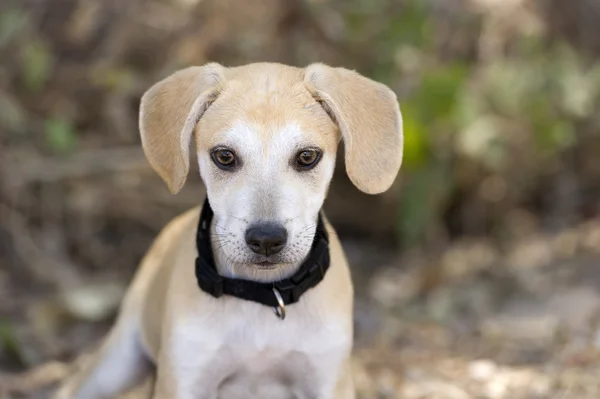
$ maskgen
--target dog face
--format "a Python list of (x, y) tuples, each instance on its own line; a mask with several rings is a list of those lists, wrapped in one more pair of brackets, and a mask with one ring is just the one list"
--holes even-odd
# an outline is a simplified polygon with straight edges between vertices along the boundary
[(258, 280), (270, 280), (288, 275), (301, 263), (311, 249), (318, 213), (323, 204), (334, 169), (336, 150), (341, 137), (344, 141), (347, 174), (357, 187), (368, 193), (382, 192), (392, 184), (400, 166), (402, 155), (402, 124), (396, 96), (386, 87), (348, 70), (316, 64), (303, 69), (274, 64), (255, 64), (234, 68), (224, 68), (216, 63), (182, 70), (155, 85), (142, 97), (140, 127), (144, 150), (152, 166), (166, 182), (173, 193), (179, 191), (186, 179), (189, 167), (188, 149), (192, 134), (195, 138), (199, 168), (215, 218), (212, 228), (213, 244), (217, 262), (230, 275)]
[(196, 145), (200, 172), (207, 189), (208, 197), (215, 214), (213, 236), (220, 264), (227, 264), (234, 275), (252, 274), (255, 279), (274, 271), (284, 274), (304, 259), (311, 247), (318, 213), (323, 203), (334, 168), (336, 151), (340, 136), (336, 125), (294, 74), (280, 74), (276, 68), (271, 73), (255, 75), (254, 79), (231, 82), (204, 114), (196, 129)]

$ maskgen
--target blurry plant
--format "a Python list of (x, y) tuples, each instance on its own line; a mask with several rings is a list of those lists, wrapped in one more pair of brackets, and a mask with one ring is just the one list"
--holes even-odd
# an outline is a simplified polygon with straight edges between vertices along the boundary
[(24, 366), (28, 365), (27, 359), (25, 357), (17, 338), (16, 332), (15, 332), (13, 327), (10, 322), (6, 321), (0, 319), (0, 351), (5, 353), (5, 354), (11, 361), (16, 363), (20, 366)]
[(47, 44), (41, 40), (37, 39), (27, 43), (22, 50), (22, 61), (23, 73), (22, 77), (24, 86), (31, 91), (40, 91), (52, 73), (53, 64), (54, 62), (53, 55)]
[(428, 2), (410, 0), (399, 3), (389, 3), (378, 9), (379, 15), (375, 16), (368, 13), (349, 13), (346, 17), (348, 29), (357, 42), (369, 41), (378, 57), (366, 73), (376, 80), (393, 85), (395, 76), (403, 74), (402, 80), (413, 80), (417, 83), (401, 101), (404, 131), (404, 147), (403, 166), (406, 176), (400, 204), (398, 229), (401, 240), (409, 245), (419, 242), (426, 234), (431, 222), (435, 219), (438, 200), (446, 188), (444, 177), (449, 157), (439, 150), (439, 137), (453, 131), (457, 93), (464, 82), (469, 71), (465, 64), (457, 62), (446, 66), (431, 57), (434, 33)]
[[(494, 136), (497, 144), (504, 146), (506, 152), (510, 140), (523, 140), (508, 133), (510, 126), (519, 125), (531, 134), (535, 152), (540, 162), (575, 144), (577, 140), (574, 124), (579, 120), (593, 114), (594, 105), (600, 96), (600, 87), (598, 83), (600, 74), (600, 65), (583, 68), (575, 52), (567, 47), (561, 45), (551, 49), (516, 57), (499, 59), (480, 69), (473, 83), (469, 85), (461, 99), (461, 144), (470, 139), (482, 141), (482, 135), (486, 137)], [(489, 154), (485, 149), (478, 153), (480, 161), (485, 162)], [(508, 160), (506, 157), (501, 164), (494, 163), (496, 167), (503, 167)], [(489, 149), (493, 151), (493, 147), (489, 144)], [(477, 156), (471, 151), (470, 156)]]
[[(511, 185), (525, 183), (545, 169), (544, 165), (557, 159), (565, 151), (580, 142), (576, 123), (591, 117), (594, 109), (600, 102), (600, 64), (586, 66), (580, 54), (567, 44), (550, 44), (540, 29), (519, 31), (511, 41), (511, 48), (482, 62), (445, 56), (437, 47), (439, 36), (431, 1), (407, 0), (400, 3), (386, 3), (380, 7), (362, 10), (360, 1), (352, 2), (357, 7), (346, 14), (346, 24), (353, 42), (366, 44), (377, 57), (365, 67), (370, 77), (400, 88), (405, 137), (403, 171), (403, 185), (400, 198), (398, 231), (400, 240), (408, 245), (419, 244), (443, 219), (445, 201), (457, 184), (458, 174), (453, 169), (457, 160), (464, 159), (479, 166), (477, 181), (488, 175), (499, 175)], [(470, 30), (472, 37), (478, 37), (481, 24), (461, 23), (462, 29)]]
[(427, 127), (416, 117), (416, 113), (411, 112), (412, 110), (410, 104), (401, 104), (403, 119), (404, 140), (403, 157), (403, 168), (410, 171), (420, 169), (428, 164), (430, 156), (429, 149), (429, 145), (427, 133)]
[[(392, 87), (400, 98), (404, 125), (404, 156), (398, 212), (397, 232), (402, 243), (416, 246), (444, 229), (452, 217), (477, 219), (496, 218), (510, 210), (536, 201), (533, 187), (558, 185), (547, 172), (562, 163), (572, 168), (575, 163), (563, 161), (593, 137), (597, 141), (600, 119), (593, 113), (600, 105), (600, 64), (592, 64), (580, 50), (566, 43), (553, 43), (543, 26), (543, 15), (514, 19), (466, 8), (461, 1), (448, 3), (435, 0), (334, 0), (306, 2), (306, 8), (323, 8), (331, 18), (310, 18), (314, 13), (293, 9), (288, 19), (282, 20), (276, 42), (301, 43), (276, 56), (267, 36), (256, 39), (256, 58), (280, 58), (282, 62), (294, 62), (294, 57), (319, 59), (353, 68)], [(91, 13), (96, 33), (78, 37), (70, 23), (81, 19), (74, 15), (55, 25), (64, 12), (31, 13), (16, 8), (5, 10), (0, 16), (0, 48), (8, 62), (0, 74), (0, 84), (10, 83), (0, 91), (0, 123), (6, 132), (42, 131), (32, 143), (64, 155), (78, 146), (73, 121), (90, 137), (115, 125), (121, 126), (103, 142), (107, 145), (129, 143), (134, 139), (140, 91), (166, 67), (168, 47), (190, 42), (190, 48), (197, 48), (197, 23), (181, 14), (181, 22), (174, 22), (165, 14), (163, 23), (150, 27), (145, 20), (122, 27), (124, 19), (104, 20), (118, 9), (105, 5), (107, 12)], [(242, 61), (233, 53), (237, 36), (225, 29), (193, 52), (225, 63)], [(482, 187), (492, 176), (506, 187), (501, 194), (484, 197)], [(588, 156), (586, 170), (595, 170)], [(15, 48), (16, 58), (6, 57)], [(479, 207), (480, 213), (470, 212), (471, 207)], [(580, 171), (572, 171), (576, 179), (580, 179)], [(101, 38), (104, 32), (119, 32)], [(504, 26), (485, 30), (496, 23)], [(495, 10), (506, 6), (495, 2)], [(14, 140), (23, 146), (28, 140)], [(490, 45), (494, 51), (484, 51)]]
[(15, 131), (20, 132), (24, 130), (26, 123), (26, 112), (15, 99), (9, 96), (4, 93), (0, 92), (0, 127), (5, 128), (11, 131)]
[(135, 75), (134, 71), (126, 67), (121, 67), (113, 65), (108, 66), (102, 65), (91, 70), (91, 79), (94, 84), (109, 90), (114, 91), (129, 92), (133, 86), (135, 79)]
[(407, 245), (413, 245), (423, 240), (427, 235), (431, 227), (439, 218), (440, 207), (452, 187), (452, 178), (449, 174), (450, 169), (451, 149), (446, 144), (456, 124), (456, 112), (460, 90), (468, 77), (468, 70), (464, 64), (455, 63), (446, 67), (436, 67), (424, 70), (419, 84), (403, 105), (405, 144), (404, 153), (404, 163), (405, 171), (408, 175), (399, 206), (399, 238)]
[[(581, 118), (586, 117), (594, 112), (594, 105), (600, 97), (600, 64), (595, 64), (590, 67), (585, 67), (580, 56), (575, 51), (573, 48), (565, 44), (562, 44), (551, 54), (552, 60), (547, 60), (548, 64), (553, 63), (555, 72), (554, 82), (562, 100), (560, 104), (564, 111), (575, 118)], [(550, 64), (545, 66), (550, 68)]]
[(67, 120), (60, 117), (53, 117), (55, 118), (48, 119), (45, 124), (45, 131), (46, 141), (50, 148), (59, 153), (66, 153), (72, 151), (76, 144), (76, 135), (72, 124)]
[(0, 14), (0, 48), (4, 46), (8, 43), (19, 34), (21, 30), (25, 25), (27, 21), (27, 17), (25, 13), (21, 10), (17, 9), (9, 9)]
[(439, 212), (442, 205), (452, 186), (452, 181), (449, 169), (441, 167), (441, 163), (431, 163), (408, 173), (403, 188), (403, 194), (400, 199), (398, 230), (400, 239), (405, 246), (417, 245), (429, 238), (432, 228), (440, 221)]
[(457, 95), (467, 80), (469, 72), (469, 68), (463, 63), (455, 62), (455, 63), (433, 68), (429, 70), (426, 70), (422, 78), (419, 90), (415, 92), (412, 98), (418, 106), (417, 112), (422, 120), (432, 122), (436, 125), (447, 128), (453, 126), (457, 107), (459, 105), (457, 101)]

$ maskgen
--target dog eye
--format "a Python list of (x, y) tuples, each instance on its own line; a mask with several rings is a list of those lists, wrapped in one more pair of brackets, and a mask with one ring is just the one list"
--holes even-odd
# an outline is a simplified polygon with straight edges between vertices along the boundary
[(321, 156), (321, 152), (315, 149), (306, 149), (301, 151), (297, 154), (296, 163), (299, 168), (305, 170), (313, 168), (319, 161)]
[(220, 148), (222, 149), (216, 149), (211, 152), (211, 156), (213, 160), (218, 167), (222, 169), (230, 169), (236, 165), (236, 158), (234, 153), (232, 150), (226, 149)]

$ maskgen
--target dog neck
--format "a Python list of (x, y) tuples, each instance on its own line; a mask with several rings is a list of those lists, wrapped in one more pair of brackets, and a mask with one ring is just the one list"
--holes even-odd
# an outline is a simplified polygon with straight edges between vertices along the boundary
[(220, 255), (213, 250), (211, 243), (211, 233), (214, 234), (214, 226), (213, 213), (207, 198), (201, 211), (196, 238), (197, 242), (198, 256), (196, 260), (196, 275), (199, 287), (204, 291), (217, 298), (223, 295), (228, 295), (256, 302), (278, 309), (282, 312), (276, 312), (281, 318), (285, 318), (285, 305), (297, 302), (304, 293), (318, 284), (324, 277), (330, 263), (328, 235), (321, 215), (319, 215), (316, 231), (311, 249), (305, 260), (300, 265), (291, 265), (289, 269), (289, 276), (282, 276), (274, 279), (273, 271), (269, 271), (271, 279), (263, 280), (241, 278), (227, 261), (227, 259), (219, 259)]

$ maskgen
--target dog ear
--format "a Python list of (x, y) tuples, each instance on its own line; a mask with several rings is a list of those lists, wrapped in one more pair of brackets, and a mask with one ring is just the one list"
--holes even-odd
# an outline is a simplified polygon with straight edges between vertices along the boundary
[(210, 105), (216, 98), (224, 83), (223, 72), (225, 68), (215, 62), (199, 67), (190, 67), (174, 73), (163, 80), (155, 84), (145, 92), (141, 99), (139, 125), (143, 150), (151, 166), (167, 184), (171, 193), (175, 194), (184, 186), (189, 170), (189, 150), (192, 134), (198, 121)]
[(308, 89), (321, 104), (337, 124), (341, 132), (344, 143), (346, 172), (355, 186), (365, 193), (376, 194), (384, 192), (391, 186), (397, 175), (402, 162), (403, 148), (403, 138), (402, 119), (396, 95), (386, 86), (347, 69), (330, 67), (319, 63), (308, 66), (305, 70), (305, 83)]

